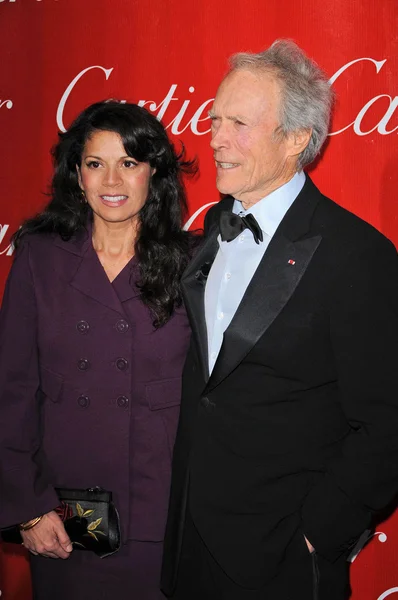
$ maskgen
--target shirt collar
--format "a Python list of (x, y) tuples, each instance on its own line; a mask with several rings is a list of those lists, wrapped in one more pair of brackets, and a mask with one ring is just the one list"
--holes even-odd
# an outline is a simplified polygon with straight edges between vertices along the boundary
[(291, 180), (262, 199), (247, 210), (244, 210), (241, 202), (235, 199), (233, 205), (232, 212), (236, 214), (243, 213), (244, 215), (251, 214), (255, 217), (263, 232), (272, 237), (277, 229), (286, 213), (300, 192), (305, 182), (305, 173), (301, 171), (295, 174)]

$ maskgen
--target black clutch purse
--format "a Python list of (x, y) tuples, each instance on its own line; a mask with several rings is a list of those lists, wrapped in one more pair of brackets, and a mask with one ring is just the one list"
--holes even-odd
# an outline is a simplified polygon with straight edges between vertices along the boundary
[[(102, 558), (115, 553), (120, 547), (120, 527), (119, 516), (112, 500), (112, 493), (96, 486), (85, 490), (76, 489), (55, 488), (61, 502), (55, 510), (62, 520), (75, 549), (92, 551)], [(22, 539), (18, 527), (14, 527), (2, 531), (1, 535), (4, 542), (21, 543)]]

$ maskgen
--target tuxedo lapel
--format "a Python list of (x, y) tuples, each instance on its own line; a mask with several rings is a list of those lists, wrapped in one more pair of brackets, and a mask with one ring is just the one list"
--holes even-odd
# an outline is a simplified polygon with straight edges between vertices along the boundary
[(225, 332), (222, 346), (208, 384), (209, 389), (214, 388), (241, 362), (277, 317), (295, 290), (321, 240), (319, 236), (292, 243), (280, 233), (267, 250), (229, 326)]
[(218, 250), (219, 246), (217, 239), (219, 231), (218, 225), (215, 224), (210, 230), (202, 245), (188, 266), (182, 278), (182, 289), (184, 297), (186, 309), (189, 317), (198, 352), (200, 364), (205, 382), (209, 379), (208, 356), (208, 350), (207, 331), (205, 318), (204, 295), (207, 276)]
[(278, 316), (298, 285), (322, 239), (321, 235), (311, 234), (310, 229), (311, 218), (318, 200), (319, 193), (308, 177), (305, 186), (285, 216), (270, 243), (251, 281), (229, 326), (225, 332), (222, 346), (207, 386), (209, 391), (219, 384), (245, 357)]

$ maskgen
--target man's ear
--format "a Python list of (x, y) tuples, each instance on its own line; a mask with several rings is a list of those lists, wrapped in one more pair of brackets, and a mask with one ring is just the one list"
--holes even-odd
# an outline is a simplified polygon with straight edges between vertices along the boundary
[(290, 137), (290, 147), (292, 156), (298, 156), (308, 145), (312, 135), (312, 129), (301, 129), (292, 133)]

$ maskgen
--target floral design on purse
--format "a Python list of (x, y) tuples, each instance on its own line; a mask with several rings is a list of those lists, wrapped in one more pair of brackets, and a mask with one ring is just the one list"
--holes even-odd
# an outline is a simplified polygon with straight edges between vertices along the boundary
[(76, 502), (74, 511), (71, 505), (63, 501), (55, 510), (55, 511), (63, 522), (73, 519), (82, 526), (81, 534), (83, 537), (80, 541), (72, 540), (72, 544), (84, 548), (88, 547), (83, 543), (85, 535), (89, 536), (97, 542), (99, 542), (97, 535), (106, 536), (106, 533), (98, 528), (104, 517), (100, 517), (90, 522), (89, 523), (88, 518), (94, 515), (96, 511), (95, 509), (83, 509), (80, 503)]
[(120, 529), (118, 513), (112, 501), (112, 493), (97, 487), (81, 490), (60, 488), (56, 489), (61, 502), (56, 511), (64, 523), (65, 528), (76, 550), (87, 550), (92, 551), (102, 558), (116, 552), (120, 546)]

